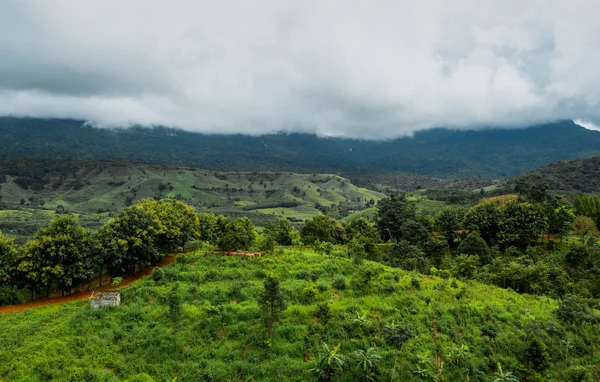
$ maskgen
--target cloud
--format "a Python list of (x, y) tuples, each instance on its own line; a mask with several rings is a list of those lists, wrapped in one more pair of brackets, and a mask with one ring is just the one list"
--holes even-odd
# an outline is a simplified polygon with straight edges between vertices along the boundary
[(88, 118), (103, 125), (164, 124), (194, 131), (257, 134), (283, 130), (368, 138), (384, 138), (404, 135), (429, 127), (482, 128), (503, 126), (517, 127), (560, 119), (580, 119), (600, 124), (600, 76), (596, 75), (600, 62), (600, 3), (592, 0), (531, 0), (527, 1), (431, 0), (413, 1), (391, 0), (326, 1), (312, 0), (203, 1), (117, 0), (34, 0), (0, 3), (0, 115)]

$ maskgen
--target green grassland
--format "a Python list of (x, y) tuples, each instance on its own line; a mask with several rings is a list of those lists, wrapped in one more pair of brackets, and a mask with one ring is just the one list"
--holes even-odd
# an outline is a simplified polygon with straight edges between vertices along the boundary
[[(558, 323), (553, 312), (558, 304), (549, 298), (525, 295), (478, 283), (422, 276), (367, 261), (359, 265), (344, 257), (286, 250), (254, 260), (194, 253), (162, 270), (161, 278), (147, 277), (122, 290), (123, 302), (119, 308), (91, 309), (87, 301), (38, 308), (0, 315), (0, 379), (14, 381), (50, 380), (63, 381), (202, 381), (293, 381), (318, 380), (308, 371), (317, 364), (323, 342), (333, 347), (340, 344), (339, 354), (347, 355), (371, 348), (381, 357), (372, 380), (391, 381), (490, 381), (499, 374), (498, 365), (523, 380), (579, 380), (579, 375), (589, 375), (598, 361), (598, 328), (587, 326), (569, 329)], [(287, 307), (275, 327), (273, 344), (269, 347), (257, 299), (263, 289), (263, 281), (268, 274), (280, 280)], [(526, 345), (534, 337), (545, 341), (546, 370), (534, 371)], [(169, 295), (176, 284), (182, 301), (181, 319), (177, 326), (170, 320)], [(336, 380), (355, 381), (364, 377), (349, 357)], [(388, 335), (394, 326), (407, 327), (413, 335), (401, 345)], [(329, 313), (318, 313), (318, 304), (329, 306)]]

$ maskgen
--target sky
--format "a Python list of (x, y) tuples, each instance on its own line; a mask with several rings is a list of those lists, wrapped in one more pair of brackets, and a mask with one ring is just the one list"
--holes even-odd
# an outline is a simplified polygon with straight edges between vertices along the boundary
[(589, 126), (600, 126), (600, 0), (581, 0), (297, 0), (210, 1), (200, 0), (32, 0), (22, 1), (0, 0), (0, 115), (71, 118), (93, 121), (100, 126), (165, 125), (200, 132), (263, 134), (278, 131), (314, 132), (320, 135), (381, 139), (401, 136), (432, 127), (466, 128), (519, 127), (563, 119), (575, 119)]

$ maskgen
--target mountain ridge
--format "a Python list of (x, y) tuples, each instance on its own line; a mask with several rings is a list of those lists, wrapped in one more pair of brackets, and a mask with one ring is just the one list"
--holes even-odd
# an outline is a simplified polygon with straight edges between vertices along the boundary
[(149, 163), (164, 164), (221, 171), (256, 171), (269, 170), (308, 173), (338, 173), (345, 176), (402, 173), (417, 174), (444, 178), (461, 177), (485, 177), (494, 178), (518, 175), (552, 162), (600, 155), (600, 132), (588, 130), (570, 121), (563, 121), (521, 129), (455, 130), (438, 128), (416, 132), (412, 137), (404, 137), (386, 141), (373, 141), (343, 138), (320, 137), (302, 133), (278, 133), (259, 136), (237, 135), (208, 135), (161, 127), (144, 128), (139, 126), (122, 129), (102, 129), (93, 127), (81, 120), (0, 117), (0, 156), (7, 157), (39, 159), (126, 159)]

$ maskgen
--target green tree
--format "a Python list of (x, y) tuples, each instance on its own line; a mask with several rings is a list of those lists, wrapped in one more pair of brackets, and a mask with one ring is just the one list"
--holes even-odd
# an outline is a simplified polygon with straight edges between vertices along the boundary
[(515, 201), (511, 201), (502, 208), (502, 219), (500, 225), (500, 231), (498, 234), (498, 243), (504, 243), (506, 247), (513, 245), (523, 248), (536, 243), (539, 239), (541, 234), (549, 227), (540, 206), (534, 205), (527, 203), (519, 203)]
[(345, 228), (349, 241), (356, 237), (360, 236), (364, 238), (368, 238), (375, 242), (379, 241), (379, 233), (376, 224), (363, 217), (353, 220), (349, 223), (345, 224)]
[(179, 284), (175, 283), (166, 296), (166, 300), (168, 307), (169, 314), (169, 318), (173, 327), (174, 349), (174, 354), (177, 354), (177, 334), (182, 314), (182, 305), (181, 296), (179, 292)]
[(388, 264), (392, 266), (402, 268), (407, 270), (422, 271), (429, 269), (429, 263), (427, 258), (421, 248), (404, 240), (401, 240), (394, 244), (388, 253), (387, 260)]
[(276, 224), (269, 222), (265, 224), (263, 232), (267, 235), (273, 238), (278, 245), (285, 246), (298, 245), (299, 239), (299, 233), (286, 218), (280, 218)]
[(586, 216), (577, 216), (577, 218), (573, 221), (572, 226), (572, 230), (573, 234), (580, 237), (583, 243), (587, 237), (597, 235), (598, 231), (596, 225), (592, 219)]
[(370, 348), (365, 351), (359, 350), (351, 354), (351, 358), (353, 358), (356, 363), (356, 370), (359, 374), (360, 380), (365, 381), (375, 381), (378, 373), (378, 365), (382, 358), (381, 356), (377, 354), (375, 348)]
[(14, 238), (4, 236), (0, 231), (0, 285), (7, 285), (16, 283), (18, 281), (13, 279), (18, 253), (14, 244)]
[(279, 280), (273, 277), (268, 277), (264, 283), (264, 290), (258, 299), (263, 312), (267, 330), (268, 340), (271, 348), (273, 345), (273, 327), (280, 317), (281, 313), (287, 308), (283, 294), (280, 289)]
[(463, 240), (458, 247), (457, 251), (459, 254), (474, 255), (478, 255), (480, 260), (482, 264), (487, 264), (491, 262), (490, 249), (486, 242), (481, 237), (478, 231), (473, 231)]
[(17, 271), (27, 280), (32, 292), (36, 292), (44, 287), (49, 295), (54, 284), (58, 285), (63, 294), (82, 282), (89, 279), (92, 275), (91, 269), (86, 266), (89, 253), (90, 236), (88, 231), (79, 225), (77, 219), (70, 215), (58, 215), (50, 222), (49, 226), (38, 231), (32, 239), (25, 246), (18, 259)]
[(481, 204), (471, 208), (465, 215), (463, 226), (470, 231), (476, 230), (480, 232), (481, 237), (491, 246), (496, 244), (498, 240), (498, 235), (500, 231), (501, 223), (503, 219), (503, 215), (501, 210), (497, 209), (493, 203), (489, 203), (485, 204)]
[(550, 357), (547, 351), (547, 347), (545, 343), (535, 336), (532, 335), (527, 342), (523, 351), (523, 359), (528, 366), (532, 369), (536, 371), (540, 372), (544, 370), (549, 367), (550, 361)]
[(106, 223), (97, 233), (95, 248), (96, 257), (100, 263), (102, 268), (106, 268), (114, 277), (134, 273), (137, 266), (147, 266), (158, 260), (163, 256), (158, 249), (156, 244), (158, 236), (162, 231), (159, 220), (147, 209), (140, 205), (133, 205), (122, 210), (120, 214)]
[(241, 217), (229, 222), (225, 234), (219, 239), (219, 249), (228, 251), (243, 250), (249, 250), (255, 243), (257, 236), (253, 223), (248, 217)]
[(416, 209), (414, 202), (408, 201), (405, 194), (394, 193), (387, 198), (381, 199), (377, 204), (377, 212), (376, 221), (381, 237), (385, 241), (394, 240), (396, 241), (405, 237), (404, 234), (407, 233), (403, 230), (407, 222), (417, 220)]
[(336, 220), (334, 218), (328, 217), (322, 214), (319, 214), (314, 217), (306, 221), (301, 230), (302, 241), (306, 244), (310, 245), (314, 244), (317, 240), (323, 242), (329, 242), (335, 244), (344, 244), (346, 241), (346, 234), (343, 226)]
[(317, 377), (319, 381), (323, 381), (324, 382), (329, 381), (342, 374), (348, 361), (346, 356), (342, 355), (339, 351), (341, 344), (339, 344), (332, 349), (327, 343), (323, 343), (319, 352), (319, 357), (316, 363), (309, 371)]
[(194, 209), (190, 206), (182, 202), (172, 199), (164, 199), (157, 202), (152, 199), (144, 199), (137, 204), (158, 220), (158, 231), (156, 235), (155, 245), (162, 251), (171, 252), (184, 246), (187, 242), (201, 238), (199, 218)]
[(571, 225), (576, 218), (576, 216), (572, 208), (564, 204), (555, 205), (549, 204), (549, 210), (547, 214), (548, 218), (548, 229), (549, 233), (560, 236), (562, 242), (563, 236), (569, 234), (571, 227)]
[(549, 198), (548, 190), (549, 186), (540, 174), (535, 173), (518, 177), (515, 182), (515, 191), (524, 197), (531, 203), (545, 203)]
[(435, 229), (447, 240), (449, 247), (454, 247), (456, 241), (459, 237), (459, 231), (462, 230), (462, 224), (465, 214), (464, 210), (458, 208), (450, 207), (442, 210), (435, 218)]

